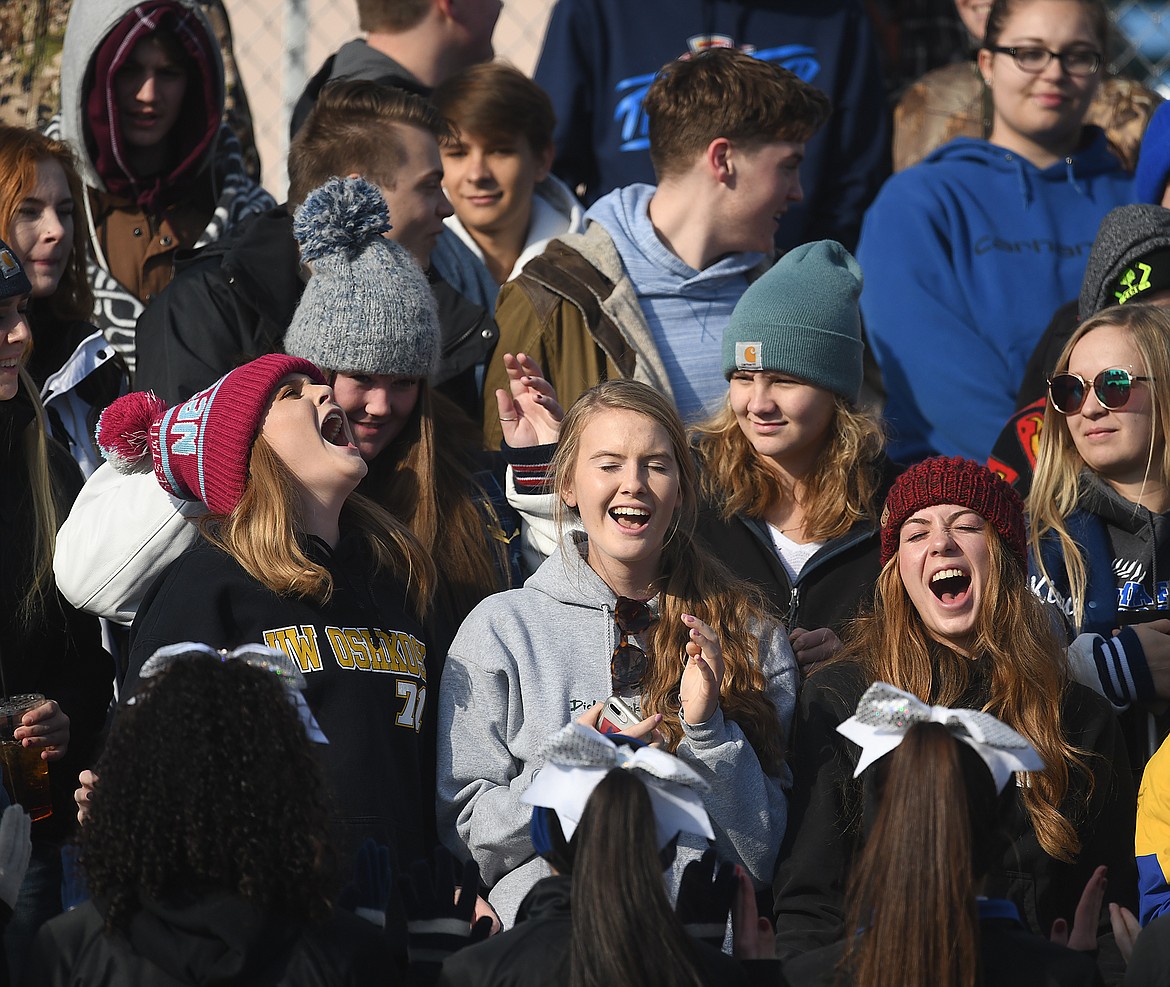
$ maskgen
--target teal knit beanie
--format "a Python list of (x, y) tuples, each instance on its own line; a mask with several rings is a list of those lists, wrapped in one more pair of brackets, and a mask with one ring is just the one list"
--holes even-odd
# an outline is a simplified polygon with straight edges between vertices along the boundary
[(862, 269), (850, 253), (837, 241), (823, 240), (798, 246), (780, 258), (770, 270), (748, 287), (735, 307), (723, 336), (722, 359), (724, 375), (729, 378), (736, 370), (765, 370), (788, 374), (856, 402), (862, 383), (862, 343), (858, 300), (863, 285)]

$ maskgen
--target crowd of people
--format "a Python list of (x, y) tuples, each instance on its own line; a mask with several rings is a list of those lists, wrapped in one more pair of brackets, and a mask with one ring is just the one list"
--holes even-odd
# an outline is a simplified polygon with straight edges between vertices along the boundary
[(287, 203), (277, 204), (246, 166), (219, 5), (192, 0), (73, 0), (63, 43), (59, 112), (43, 131), (0, 126), (0, 492), (7, 520), (0, 580), (0, 803), (0, 985), (615, 984), (926, 985), (1170, 985), (1170, 577), (1170, 120), (1157, 94), (1110, 75), (1110, 21), (1102, 0), (948, 1), (955, 56), (914, 82), (891, 48), (898, 5), (832, 0), (814, 15), (771, 4), (557, 0), (534, 79), (491, 56), (500, 0), (357, 0), (363, 33), (324, 62), (291, 114)]

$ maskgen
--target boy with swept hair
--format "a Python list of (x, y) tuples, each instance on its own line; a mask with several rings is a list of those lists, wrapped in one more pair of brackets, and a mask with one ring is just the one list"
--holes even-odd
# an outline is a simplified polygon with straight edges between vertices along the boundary
[[(651, 86), (644, 103), (650, 120), (650, 151), (659, 185), (634, 184), (601, 197), (586, 214), (587, 231), (556, 239), (501, 291), (496, 316), (502, 334), (497, 352), (526, 353), (538, 361), (566, 407), (588, 387), (611, 377), (631, 377), (650, 384), (672, 397), (686, 420), (713, 412), (727, 391), (720, 364), (721, 335), (734, 305), (749, 283), (770, 266), (775, 232), (783, 213), (802, 198), (799, 171), (806, 141), (822, 126), (831, 111), (828, 98), (787, 70), (732, 49), (715, 49), (664, 66)], [(507, 372), (500, 360), (489, 365), (485, 385), (485, 434), (491, 446), (501, 440), (494, 390), (508, 390)]]
[(231, 238), (191, 255), (169, 287), (147, 308), (139, 322), (139, 365), (134, 384), (174, 403), (185, 400), (240, 363), (282, 348), (283, 338), (303, 289), (299, 251), (293, 234), (291, 210), (313, 189), (334, 176), (361, 175), (380, 187), (390, 209), (392, 229), (388, 237), (404, 246), (428, 275), (439, 311), (443, 355), (431, 382), (474, 418), (481, 405), (474, 367), (486, 357), (497, 338), (492, 319), (431, 270), (431, 253), (451, 210), (443, 193), (439, 143), (450, 138), (450, 127), (434, 107), (419, 96), (364, 80), (330, 82), (289, 152), (290, 204), (263, 213)]

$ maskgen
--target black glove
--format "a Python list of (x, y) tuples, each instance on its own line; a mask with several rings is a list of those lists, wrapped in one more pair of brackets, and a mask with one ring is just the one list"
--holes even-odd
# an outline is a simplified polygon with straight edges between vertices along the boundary
[(706, 942), (718, 949), (722, 948), (736, 885), (735, 868), (733, 864), (720, 862), (716, 873), (717, 858), (714, 849), (707, 849), (699, 860), (692, 861), (685, 867), (681, 880), (675, 906), (676, 915), (692, 937)]
[[(455, 860), (444, 847), (435, 848), (433, 865), (424, 860), (416, 861), (401, 881), (399, 890), (407, 918), (409, 955), (413, 972), (418, 972), (417, 967), (431, 967), (435, 972), (448, 955), (466, 946), (485, 940), (491, 933), (492, 919), (485, 916), (472, 924), (480, 885), (478, 864), (472, 859), (463, 865), (460, 883), (455, 881)], [(461, 889), (457, 903), (455, 897), (457, 888)]]
[(353, 880), (343, 887), (338, 897), (338, 905), (383, 928), (386, 924), (386, 911), (393, 888), (393, 871), (390, 849), (367, 837), (355, 855)]

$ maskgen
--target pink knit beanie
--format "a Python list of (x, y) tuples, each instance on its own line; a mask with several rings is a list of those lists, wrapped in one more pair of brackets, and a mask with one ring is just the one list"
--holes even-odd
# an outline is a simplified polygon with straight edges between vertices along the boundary
[(251, 449), (276, 384), (288, 374), (301, 373), (320, 385), (326, 382), (318, 367), (302, 358), (270, 353), (231, 371), (214, 384), (171, 409), (151, 392), (135, 392), (117, 399), (100, 415), (95, 438), (104, 456), (118, 472), (128, 473), (148, 469), (151, 462), (160, 486), (178, 498), (202, 501), (213, 514), (229, 515), (244, 494)]

